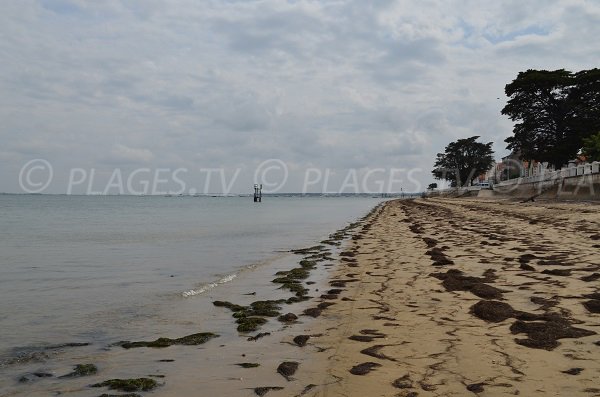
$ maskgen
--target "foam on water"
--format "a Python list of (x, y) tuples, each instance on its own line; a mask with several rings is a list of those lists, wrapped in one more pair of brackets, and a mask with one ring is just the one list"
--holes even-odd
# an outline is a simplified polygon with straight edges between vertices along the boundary
[(235, 273), (221, 278), (215, 282), (205, 284), (195, 289), (188, 290), (183, 292), (182, 295), (185, 298), (194, 296), (199, 295), (219, 286), (220, 285), (225, 284), (235, 279), (239, 275)]

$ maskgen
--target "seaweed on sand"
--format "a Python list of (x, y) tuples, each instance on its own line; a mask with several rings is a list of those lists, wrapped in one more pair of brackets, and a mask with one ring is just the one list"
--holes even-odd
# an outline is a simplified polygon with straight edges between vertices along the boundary
[(91, 385), (91, 387), (107, 387), (112, 390), (118, 390), (128, 392), (144, 391), (148, 391), (152, 390), (158, 386), (158, 383), (154, 380), (150, 378), (137, 378), (133, 379), (112, 379), (99, 383)]
[(286, 380), (290, 381), (297, 370), (299, 366), (299, 362), (283, 362), (277, 367), (277, 372), (283, 376)]
[(73, 372), (70, 373), (62, 376), (59, 378), (69, 378), (87, 376), (95, 374), (98, 372), (98, 368), (93, 364), (77, 364), (74, 368)]
[(254, 388), (254, 390), (255, 394), (261, 397), (265, 395), (270, 391), (274, 391), (281, 390), (285, 389), (283, 387), (275, 386), (267, 386), (265, 387), (258, 387)]
[(144, 341), (132, 342), (126, 341), (119, 344), (126, 349), (144, 347), (159, 348), (163, 348), (175, 345), (187, 345), (187, 346), (204, 344), (211, 339), (218, 337), (220, 335), (208, 332), (198, 333), (174, 339), (162, 337), (152, 341)]
[(552, 350), (559, 345), (558, 339), (569, 338), (578, 338), (597, 334), (596, 332), (585, 329), (573, 327), (569, 319), (560, 314), (547, 312), (543, 314), (534, 314), (515, 310), (507, 303), (495, 301), (481, 301), (471, 307), (471, 313), (479, 318), (489, 322), (500, 322), (510, 318), (515, 318), (518, 320), (512, 324), (510, 328), (511, 333), (516, 334), (524, 333), (528, 337), (524, 339), (515, 339), (515, 343), (528, 347), (541, 349)]
[(354, 375), (365, 375), (372, 371), (372, 370), (376, 368), (381, 367), (381, 364), (376, 363), (372, 362), (366, 362), (357, 365), (353, 367), (349, 370), (350, 373)]
[(286, 301), (284, 300), (265, 300), (252, 302), (249, 306), (243, 306), (231, 303), (232, 302), (216, 301), (212, 303), (216, 306), (228, 308), (233, 311), (233, 317), (236, 318), (236, 323), (238, 324), (237, 331), (245, 333), (255, 331), (269, 320), (263, 317), (275, 317), (279, 316), (280, 305)]
[(475, 295), (485, 299), (498, 299), (502, 297), (503, 291), (485, 283), (495, 282), (496, 277), (493, 271), (486, 271), (482, 277), (465, 276), (460, 270), (452, 269), (444, 273), (433, 273), (429, 275), (442, 280), (442, 284), (447, 291), (469, 291)]

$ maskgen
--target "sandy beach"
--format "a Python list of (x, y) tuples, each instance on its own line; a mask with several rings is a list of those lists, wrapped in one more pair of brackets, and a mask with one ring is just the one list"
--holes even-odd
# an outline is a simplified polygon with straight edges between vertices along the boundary
[[(60, 361), (32, 362), (32, 373), (23, 375), (24, 367), (13, 366), (8, 376), (19, 381), (7, 395), (45, 396), (48, 392), (93, 397), (134, 391), (136, 395), (177, 396), (188, 395), (269, 396), (510, 396), (600, 396), (600, 253), (600, 208), (597, 204), (544, 202), (526, 203), (472, 199), (436, 199), (390, 200), (374, 208), (367, 216), (335, 232), (319, 244), (282, 255), (285, 260), (259, 267), (244, 276), (245, 281), (214, 289), (206, 296), (181, 301), (169, 318), (146, 331), (144, 340), (74, 348), (62, 354)], [(93, 372), (71, 375), (74, 364), (94, 364)], [(114, 379), (133, 380), (141, 384), (111, 385)]]
[(366, 220), (347, 245), (330, 283), (332, 290), (321, 301), (336, 303), (323, 311), (304, 333), (310, 336), (293, 381), (285, 383), (285, 390), (270, 390), (268, 395), (349, 396), (462, 396), (474, 394), (485, 396), (515, 395), (534, 396), (600, 396), (600, 334), (600, 287), (600, 206), (583, 203), (523, 203), (456, 199), (420, 199), (412, 201), (390, 201)]

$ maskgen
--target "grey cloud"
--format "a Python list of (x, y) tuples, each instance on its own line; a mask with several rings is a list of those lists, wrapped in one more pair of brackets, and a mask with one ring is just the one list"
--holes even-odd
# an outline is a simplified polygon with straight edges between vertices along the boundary
[(511, 133), (511, 123), (498, 113), (504, 104), (503, 87), (523, 69), (564, 67), (575, 70), (597, 66), (597, 37), (600, 33), (600, 5), (593, 2), (565, 1), (464, 2), (352, 1), (209, 1), (200, 3), (193, 0), (92, 2), (23, 0), (4, 4), (0, 22), (0, 53), (4, 54), (0, 69), (0, 191), (15, 190), (14, 174), (30, 158), (41, 156), (56, 164), (57, 170), (73, 167), (148, 165), (152, 166), (225, 167), (250, 166), (268, 158), (280, 158), (300, 169), (308, 165), (341, 169), (351, 167), (423, 167), (423, 184), (427, 184), (434, 157), (450, 140), (475, 134), (495, 143), (496, 153), (504, 154), (503, 139)]

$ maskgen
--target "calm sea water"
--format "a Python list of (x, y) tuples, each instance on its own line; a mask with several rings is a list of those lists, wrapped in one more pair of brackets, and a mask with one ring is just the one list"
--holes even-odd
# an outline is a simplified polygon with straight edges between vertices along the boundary
[(76, 341), (80, 342), (106, 340), (117, 337), (136, 318), (150, 315), (149, 306), (155, 314), (161, 303), (200, 294), (212, 288), (227, 288), (228, 280), (244, 278), (244, 269), (254, 265), (267, 264), (278, 256), (280, 252), (318, 242), (332, 232), (366, 213), (381, 200), (372, 198), (329, 198), (267, 197), (262, 204), (253, 204), (251, 198), (241, 197), (215, 198), (204, 197), (52, 196), (0, 195), (0, 330), (0, 358), (20, 347)]

